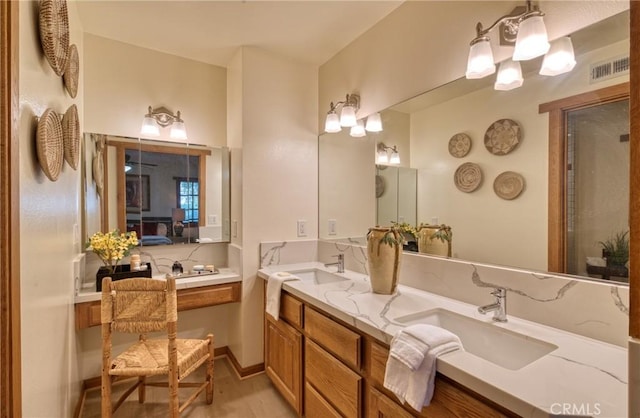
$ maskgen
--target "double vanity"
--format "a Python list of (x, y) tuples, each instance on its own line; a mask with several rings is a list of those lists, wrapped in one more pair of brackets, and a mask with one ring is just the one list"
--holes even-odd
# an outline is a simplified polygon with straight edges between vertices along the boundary
[[(265, 367), (275, 385), (300, 415), (313, 416), (479, 416), (514, 416), (537, 417), (566, 415), (627, 417), (627, 349), (508, 315), (506, 323), (493, 320), (493, 313), (481, 314), (476, 306), (400, 284), (394, 295), (372, 294), (367, 275), (348, 270), (338, 274), (335, 267), (316, 262), (265, 266), (259, 271), (258, 276), (266, 279), (274, 272), (287, 271), (301, 278), (283, 283), (280, 320), (276, 321), (265, 313)], [(395, 397), (382, 386), (389, 345), (394, 334), (406, 326), (420, 323), (440, 326), (459, 336), (465, 349), (442, 355), (437, 361), (436, 391), (431, 406), (423, 409), (422, 414), (400, 405)], [(491, 289), (487, 289), (487, 303), (492, 302)]]

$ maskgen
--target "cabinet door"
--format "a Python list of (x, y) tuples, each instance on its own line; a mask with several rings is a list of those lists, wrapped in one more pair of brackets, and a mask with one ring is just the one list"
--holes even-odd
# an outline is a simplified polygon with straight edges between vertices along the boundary
[(267, 315), (265, 331), (265, 365), (266, 373), (283, 396), (300, 416), (302, 412), (302, 347), (303, 341), (301, 333), (282, 321), (275, 321)]
[(367, 418), (414, 418), (411, 414), (386, 396), (374, 388), (370, 386), (368, 396), (368, 408)]

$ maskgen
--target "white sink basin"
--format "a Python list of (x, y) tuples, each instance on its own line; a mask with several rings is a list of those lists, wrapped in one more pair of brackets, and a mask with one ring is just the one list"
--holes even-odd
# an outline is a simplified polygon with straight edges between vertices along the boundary
[(557, 346), (537, 339), (502, 328), (491, 322), (486, 322), (471, 318), (443, 309), (433, 309), (395, 318), (395, 321), (404, 324), (428, 324), (441, 327), (457, 335), (460, 339), (466, 351), (495, 364), (511, 370), (518, 370), (558, 348)]
[(322, 284), (338, 282), (348, 280), (347, 278), (323, 270), (315, 269), (309, 269), (311, 270), (297, 271), (291, 273), (297, 276), (304, 281), (308, 281), (312, 282), (316, 284)]

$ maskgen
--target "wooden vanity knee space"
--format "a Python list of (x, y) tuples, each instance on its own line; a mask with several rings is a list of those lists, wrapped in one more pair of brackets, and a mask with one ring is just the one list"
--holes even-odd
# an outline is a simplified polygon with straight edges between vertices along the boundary
[(420, 412), (399, 404), (396, 397), (382, 386), (389, 349), (388, 345), (381, 342), (322, 310), (297, 298), (286, 291), (282, 291), (279, 320), (275, 321), (271, 316), (265, 313), (265, 366), (267, 374), (278, 390), (299, 416), (311, 418), (343, 417), (352, 418), (469, 417), (485, 418), (496, 417), (513, 417), (518, 416), (488, 400), (441, 374), (437, 374), (435, 392), (431, 404)]

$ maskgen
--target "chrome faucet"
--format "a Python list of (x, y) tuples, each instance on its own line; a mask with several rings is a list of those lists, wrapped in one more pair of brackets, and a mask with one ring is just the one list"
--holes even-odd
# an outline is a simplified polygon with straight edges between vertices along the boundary
[(333, 266), (337, 266), (337, 273), (344, 273), (344, 254), (339, 254), (332, 257), (338, 257), (338, 261), (333, 263), (328, 263), (324, 264), (326, 268), (327, 267)]
[(491, 293), (495, 298), (494, 303), (487, 305), (478, 307), (478, 313), (485, 314), (492, 311), (494, 312), (493, 320), (497, 322), (507, 322), (507, 314), (506, 293), (506, 289), (498, 287), (494, 289)]

